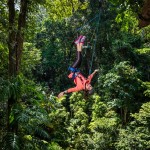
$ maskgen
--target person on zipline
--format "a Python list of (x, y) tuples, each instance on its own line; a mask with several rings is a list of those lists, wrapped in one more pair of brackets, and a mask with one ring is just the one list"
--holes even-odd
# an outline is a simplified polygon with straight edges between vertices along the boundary
[(82, 58), (82, 53), (81, 55), (82, 49), (83, 44), (84, 46), (84, 42), (86, 37), (81, 35), (73, 42), (76, 44), (77, 50), (77, 56), (76, 60), (71, 66), (70, 68), (69, 66), (69, 70), (72, 72), (68, 75), (68, 79), (69, 78), (73, 79), (75, 84), (76, 84), (76, 87), (70, 88), (69, 89), (64, 91), (60, 93), (59, 92), (58, 98), (62, 97), (63, 95), (68, 93), (75, 92), (83, 90), (90, 95), (92, 95), (94, 92), (93, 88), (90, 83), (91, 83), (91, 81), (96, 72), (100, 71), (97, 69), (91, 74), (86, 78), (80, 73), (79, 68), (81, 64)]

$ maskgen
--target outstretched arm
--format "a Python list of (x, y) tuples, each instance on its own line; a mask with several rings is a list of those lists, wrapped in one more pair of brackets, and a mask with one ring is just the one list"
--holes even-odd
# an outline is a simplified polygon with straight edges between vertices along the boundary
[(63, 95), (64, 97), (64, 94), (75, 92), (77, 92), (83, 90), (83, 89), (76, 86), (77, 87), (71, 88), (67, 89), (69, 90), (62, 91), (64, 92), (59, 93), (58, 98), (62, 97)]
[(94, 69), (94, 72), (88, 76), (88, 80), (91, 81), (93, 77), (99, 70), (100, 69), (96, 69), (95, 71)]

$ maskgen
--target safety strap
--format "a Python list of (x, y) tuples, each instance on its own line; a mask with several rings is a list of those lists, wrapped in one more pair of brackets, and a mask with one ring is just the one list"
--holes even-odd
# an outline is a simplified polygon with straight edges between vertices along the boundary
[(80, 70), (76, 68), (70, 67), (67, 69), (70, 70), (72, 73), (73, 71), (72, 79), (76, 79), (74, 78), (78, 75), (75, 73), (80, 72)]

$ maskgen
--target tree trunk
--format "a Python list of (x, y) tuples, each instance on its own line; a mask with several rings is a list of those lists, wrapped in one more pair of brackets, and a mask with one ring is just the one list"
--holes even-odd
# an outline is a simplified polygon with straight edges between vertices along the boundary
[(8, 0), (9, 17), (9, 28), (8, 32), (9, 30), (8, 41), (9, 57), (9, 76), (15, 76), (15, 52), (16, 54), (15, 49), (16, 43), (15, 38), (16, 40), (15, 36), (16, 38), (15, 23), (15, 11), (14, 0)]
[(19, 73), (21, 62), (21, 58), (23, 47), (24, 37), (24, 33), (23, 29), (24, 29), (26, 23), (27, 9), (28, 0), (21, 0), (21, 5), (20, 12), (18, 20), (18, 29), (16, 41), (17, 42), (16, 49), (16, 70), (17, 74)]
[(127, 107), (124, 107), (124, 125), (126, 125), (127, 121), (127, 114), (128, 110)]
[(141, 13), (139, 15), (139, 25), (137, 25), (141, 28), (145, 27), (149, 25), (150, 25), (150, 0), (145, 0), (144, 3), (143, 7), (142, 8)]
[[(15, 11), (15, 5), (14, 0), (8, 0), (8, 4), (9, 16), (9, 31), (8, 40), (9, 58), (9, 76), (10, 78), (15, 77), (19, 74), (20, 67), (21, 61), (21, 56), (23, 48), (24, 36), (24, 28), (26, 23), (26, 19), (27, 9), (28, 0), (21, 0), (20, 3), (20, 11), (19, 16), (20, 17), (16, 18)], [(9, 132), (11, 130), (10, 127), (9, 119), (12, 107), (17, 101), (17, 99), (14, 99), (13, 94), (8, 100), (8, 105), (7, 122), (7, 128)], [(17, 124), (14, 130), (13, 128), (13, 131), (17, 132)], [(17, 21), (18, 18), (18, 24), (16, 23)]]
[[(9, 77), (14, 77), (16, 75), (15, 70), (15, 64), (16, 66), (15, 62), (16, 64), (15, 57), (16, 52), (15, 49), (16, 42), (15, 39), (16, 35), (15, 26), (15, 7), (14, 0), (8, 0), (8, 1), (7, 5), (8, 3), (9, 15), (9, 30), (8, 41), (9, 57)], [(14, 100), (12, 100), (12, 96), (8, 99), (7, 108), (7, 130), (10, 131), (10, 125), (9, 118), (11, 110), (12, 104), (10, 103)]]

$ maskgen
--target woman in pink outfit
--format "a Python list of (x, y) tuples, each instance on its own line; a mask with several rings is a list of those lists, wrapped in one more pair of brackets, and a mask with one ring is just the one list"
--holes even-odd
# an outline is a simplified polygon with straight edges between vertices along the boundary
[(86, 78), (81, 74), (79, 70), (78, 70), (81, 64), (82, 58), (82, 53), (81, 55), (82, 49), (83, 44), (84, 46), (84, 42), (86, 37), (81, 35), (75, 40), (74, 44), (75, 43), (77, 47), (77, 56), (76, 60), (71, 66), (70, 68), (69, 66), (69, 70), (72, 72), (68, 75), (68, 78), (74, 79), (73, 80), (76, 86), (72, 88), (70, 88), (60, 93), (59, 92), (58, 98), (62, 97), (65, 94), (73, 92), (77, 92), (82, 90), (86, 91), (89, 95), (93, 94), (94, 91), (93, 88), (90, 83), (91, 83), (91, 81), (96, 72), (98, 72), (98, 69), (97, 69), (90, 75)]

